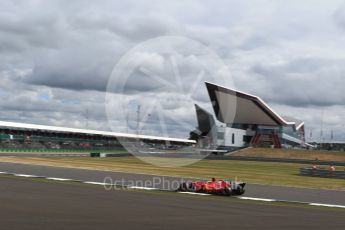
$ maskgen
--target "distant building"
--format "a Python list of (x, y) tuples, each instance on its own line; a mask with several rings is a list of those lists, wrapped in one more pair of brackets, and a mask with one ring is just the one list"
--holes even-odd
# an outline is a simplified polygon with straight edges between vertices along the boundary
[(345, 151), (345, 141), (327, 140), (329, 141), (323, 141), (322, 143), (318, 142), (312, 142), (311, 144), (315, 146), (315, 148), (321, 150), (338, 151)]
[(304, 122), (293, 118), (280, 116), (272, 109), (259, 97), (206, 82), (206, 85), (217, 121), (216, 123), (214, 116), (196, 104), (196, 111), (198, 123), (198, 127), (192, 132), (192, 136), (197, 137), (199, 146), (204, 148), (221, 149), (234, 149), (249, 146), (262, 146), (279, 148), (306, 147), (309, 145), (305, 143), (305, 135)]

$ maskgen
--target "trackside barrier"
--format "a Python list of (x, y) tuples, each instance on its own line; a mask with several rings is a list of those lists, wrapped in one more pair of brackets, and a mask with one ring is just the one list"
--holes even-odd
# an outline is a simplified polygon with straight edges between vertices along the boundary
[(90, 157), (102, 157), (100, 158), (107, 157), (116, 157), (129, 156), (133, 156), (129, 153), (109, 153), (95, 152), (91, 152), (90, 155)]
[(322, 169), (304, 168), (300, 168), (300, 175), (305, 176), (310, 176), (321, 177), (330, 178), (345, 179), (345, 170), (338, 170), (332, 171), (328, 169)]
[[(95, 151), (108, 152), (113, 153), (114, 151), (118, 151), (118, 150), (97, 149), (92, 150), (86, 149), (28, 149), (4, 148), (0, 148), (0, 153), (12, 153), (10, 152), (19, 153), (25, 152), (26, 153), (30, 153), (34, 152), (34, 153), (38, 152), (49, 153), (65, 153), (72, 152), (85, 153), (89, 153)], [(125, 151), (125, 150), (120, 149), (119, 151)]]

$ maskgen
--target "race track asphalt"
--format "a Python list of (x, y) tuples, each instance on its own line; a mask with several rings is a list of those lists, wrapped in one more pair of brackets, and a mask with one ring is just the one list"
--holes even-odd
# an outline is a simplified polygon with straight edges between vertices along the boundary
[(49, 182), (24, 178), (0, 176), (0, 229), (26, 230), (33, 229), (72, 229), (76, 230), (99, 229), (226, 229), (321, 229), (344, 229), (345, 211), (328, 210), (313, 208), (277, 206), (243, 202), (236, 202), (232, 199), (226, 201), (214, 198), (177, 195), (173, 193), (154, 193), (138, 191), (108, 191), (100, 186), (85, 185), (80, 183), (68, 184), (57, 182)]
[[(139, 174), (100, 171), (55, 167), (45, 166), (29, 165), (0, 162), (0, 171), (13, 173), (30, 174), (39, 176), (56, 177), (79, 180), (89, 181), (104, 182), (104, 178), (112, 179), (105, 182), (114, 182), (121, 183), (125, 185), (134, 185), (159, 188), (169, 190), (174, 190), (183, 179), (179, 178), (158, 176)], [(318, 189), (294, 188), (290, 187), (274, 186), (251, 184), (246, 184), (246, 196), (261, 198), (276, 199), (281, 200), (329, 204), (340, 205), (345, 205), (345, 191), (326, 190)]]

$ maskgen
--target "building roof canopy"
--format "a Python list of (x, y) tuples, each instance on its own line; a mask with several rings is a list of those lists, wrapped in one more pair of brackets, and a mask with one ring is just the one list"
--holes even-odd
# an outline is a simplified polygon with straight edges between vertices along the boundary
[(278, 114), (271, 108), (259, 97), (235, 90), (223, 87), (209, 82), (205, 82), (210, 98), (212, 102), (213, 108), (218, 120), (225, 123), (232, 124), (251, 124), (273, 126), (280, 126), (295, 125), (297, 130), (297, 126), (302, 126), (303, 122), (298, 124), (294, 121), (290, 121), (286, 120)]

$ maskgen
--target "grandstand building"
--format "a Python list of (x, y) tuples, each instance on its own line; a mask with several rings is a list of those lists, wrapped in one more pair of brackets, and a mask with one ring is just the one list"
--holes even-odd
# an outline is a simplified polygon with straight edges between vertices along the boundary
[(271, 108), (259, 97), (210, 83), (205, 82), (213, 108), (216, 119), (207, 111), (196, 105), (196, 113), (198, 122), (198, 126), (196, 130), (192, 131), (191, 136), (198, 140), (198, 145), (203, 148), (222, 149), (235, 149), (250, 146), (272, 147), (279, 148), (306, 147), (305, 138), (304, 122), (288, 117), (283, 117), (278, 114)]
[(35, 150), (39, 151), (46, 150), (78, 151), (82, 150), (89, 151), (102, 151), (123, 150), (123, 147), (118, 139), (132, 141), (139, 141), (147, 144), (164, 147), (168, 147), (174, 145), (184, 146), (185, 145), (191, 145), (195, 143), (195, 141), (183, 139), (158, 137), (154, 136), (119, 133), (102, 131), (49, 126), (1, 121), (0, 121), (0, 149), (5, 150)]

